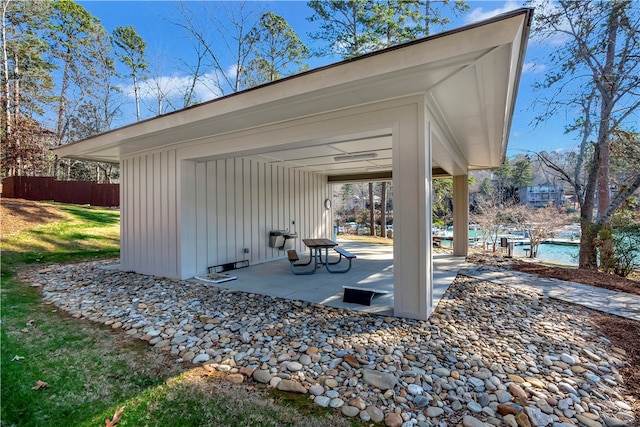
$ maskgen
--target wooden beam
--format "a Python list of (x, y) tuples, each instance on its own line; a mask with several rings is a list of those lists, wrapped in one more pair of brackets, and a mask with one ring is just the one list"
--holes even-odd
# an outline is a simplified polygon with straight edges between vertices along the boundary
[[(392, 181), (392, 171), (383, 171), (381, 172), (377, 172), (357, 174), (333, 175), (328, 175), (328, 183), (339, 183), (362, 182), (368, 183), (369, 182)], [(452, 176), (442, 168), (432, 168), (432, 174), (433, 178), (449, 178)]]

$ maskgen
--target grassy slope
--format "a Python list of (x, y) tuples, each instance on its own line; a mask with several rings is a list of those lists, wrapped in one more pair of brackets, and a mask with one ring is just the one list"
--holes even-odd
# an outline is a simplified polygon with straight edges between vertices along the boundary
[[(118, 426), (160, 425), (165, 426), (221, 426), (250, 425), (254, 426), (339, 425), (344, 421), (339, 418), (327, 419), (327, 413), (279, 395), (277, 403), (262, 391), (247, 392), (244, 386), (235, 386), (218, 377), (209, 375), (202, 369), (191, 369), (178, 365), (165, 353), (155, 353), (141, 341), (132, 340), (106, 327), (70, 318), (49, 305), (42, 305), (38, 289), (14, 279), (15, 270), (29, 265), (66, 262), (117, 256), (119, 252), (119, 212), (67, 205), (59, 205), (65, 220), (38, 227), (2, 240), (1, 339), (1, 426), (96, 426), (105, 424), (105, 418), (111, 418), (117, 407), (126, 406)], [(37, 380), (49, 383), (47, 388), (34, 390)]]

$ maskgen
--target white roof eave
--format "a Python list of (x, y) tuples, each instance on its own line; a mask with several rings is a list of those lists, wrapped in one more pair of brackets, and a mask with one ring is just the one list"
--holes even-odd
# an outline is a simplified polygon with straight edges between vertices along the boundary
[[(457, 145), (454, 150), (462, 158), (475, 158), (465, 145), (469, 141), (477, 141), (483, 138), (496, 140), (484, 142), (491, 145), (492, 157), (479, 164), (470, 164), (469, 168), (497, 167), (504, 157), (531, 19), (532, 9), (521, 9), (483, 22), (317, 69), (181, 110), (113, 130), (88, 139), (59, 147), (54, 150), (60, 156), (79, 159), (118, 163), (121, 157), (214, 135), (253, 128), (417, 93), (453, 93), (460, 84), (453, 79), (442, 78), (435, 87), (433, 77), (460, 74), (459, 70), (473, 68), (475, 79), (484, 79), (473, 83), (491, 89), (496, 85), (507, 85), (503, 99), (491, 101), (503, 106), (502, 110), (492, 113), (496, 117), (488, 117), (481, 98), (476, 109), (468, 113), (487, 125), (501, 128), (485, 130), (486, 135), (465, 135), (466, 130), (456, 127), (455, 103), (444, 102), (443, 120), (449, 141)], [(510, 57), (487, 60), (508, 64), (508, 69), (502, 70), (506, 80), (496, 81), (491, 73), (482, 74), (482, 64), (476, 64), (490, 52)], [(470, 103), (461, 95), (458, 101), (461, 105)]]

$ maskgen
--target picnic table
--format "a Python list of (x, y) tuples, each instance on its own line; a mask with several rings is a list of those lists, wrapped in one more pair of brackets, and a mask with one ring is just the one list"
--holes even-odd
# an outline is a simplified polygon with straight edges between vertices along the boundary
[[(319, 238), (321, 239), (303, 239), (302, 241), (310, 250), (308, 262), (300, 262), (300, 258), (295, 250), (288, 250), (288, 256), (292, 273), (298, 275), (303, 275), (314, 274), (318, 268), (324, 265), (328, 272), (333, 273), (345, 273), (351, 269), (351, 262), (356, 256), (342, 248), (336, 248), (339, 244), (329, 239)], [(330, 247), (334, 249), (339, 255), (338, 261), (330, 261), (329, 252)], [(340, 264), (344, 257), (348, 262), (347, 268), (337, 269), (330, 267), (335, 265)], [(298, 267), (310, 266), (313, 261), (313, 269), (299, 269)], [(324, 261), (322, 254), (324, 250)]]

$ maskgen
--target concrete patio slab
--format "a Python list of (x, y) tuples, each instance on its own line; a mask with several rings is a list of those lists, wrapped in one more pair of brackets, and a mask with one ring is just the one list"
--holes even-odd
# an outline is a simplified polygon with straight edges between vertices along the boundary
[[(393, 246), (387, 246), (342, 240), (338, 240), (339, 245), (357, 256), (350, 271), (344, 274), (330, 274), (324, 267), (320, 267), (316, 273), (311, 275), (295, 275), (291, 273), (289, 262), (283, 252), (283, 259), (255, 265), (249, 267), (227, 272), (238, 279), (213, 285), (228, 289), (320, 304), (357, 311), (383, 315), (393, 316), (394, 297), (393, 292)], [(457, 257), (447, 254), (434, 254), (433, 292), (435, 308), (446, 291), (457, 275), (458, 270), (466, 266), (465, 257)], [(389, 294), (381, 294), (374, 297), (370, 306), (342, 302), (344, 285), (389, 291)], [(301, 256), (303, 262), (308, 256), (308, 252)]]

